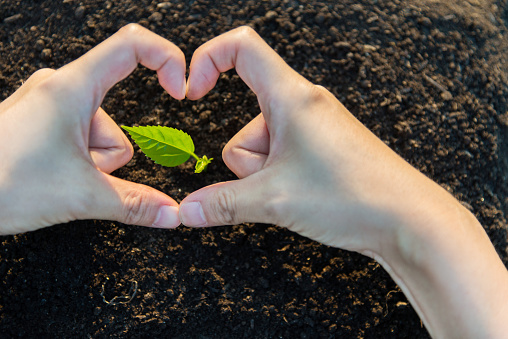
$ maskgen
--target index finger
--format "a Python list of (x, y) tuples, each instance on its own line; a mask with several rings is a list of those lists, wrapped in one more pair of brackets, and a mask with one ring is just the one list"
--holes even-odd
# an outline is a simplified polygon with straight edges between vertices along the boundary
[(179, 48), (169, 41), (141, 26), (136, 24), (129, 24), (85, 54), (76, 60), (58, 70), (60, 76), (68, 79), (61, 82), (66, 87), (70, 83), (74, 84), (73, 95), (77, 93), (76, 87), (78, 87), (84, 101), (91, 96), (96, 100), (91, 111), (94, 113), (108, 90), (119, 81), (125, 78), (137, 67), (138, 63), (157, 72), (161, 86), (172, 96), (177, 99), (185, 99), (185, 75), (186, 67), (184, 54)]
[[(244, 26), (225, 33), (209, 41), (197, 49), (192, 58), (190, 66), (190, 73), (187, 85), (187, 98), (192, 99), (199, 99), (211, 90), (215, 85), (220, 73), (235, 68), (238, 74), (249, 87), (258, 97), (262, 110), (265, 114), (270, 111), (269, 107), (271, 95), (285, 93), (289, 88), (294, 88), (299, 84), (309, 85), (310, 83), (295, 71), (250, 27)], [(278, 95), (277, 98), (289, 98), (285, 95)]]

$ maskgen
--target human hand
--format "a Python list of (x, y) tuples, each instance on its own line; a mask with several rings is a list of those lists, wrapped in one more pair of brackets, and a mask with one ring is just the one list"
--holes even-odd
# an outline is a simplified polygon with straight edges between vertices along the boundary
[(167, 40), (135, 24), (125, 27), (108, 39), (75, 61), (57, 70), (44, 69), (35, 73), (11, 96), (0, 104), (1, 147), (0, 152), (0, 234), (11, 234), (34, 230), (46, 226), (78, 219), (109, 219), (131, 224), (168, 228), (179, 226), (178, 204), (171, 198), (153, 188), (125, 181), (108, 174), (127, 163), (132, 157), (133, 149), (124, 134), (106, 113), (99, 107), (107, 91), (116, 83), (126, 77), (136, 68), (138, 63), (157, 71), (160, 83), (175, 99), (185, 98), (185, 59), (181, 50)]
[(394, 241), (398, 226), (411, 224), (414, 229), (421, 227), (422, 233), (429, 219), (429, 209), (439, 214), (456, 202), (450, 195), (403, 160), (367, 129), (330, 93), (322, 87), (313, 85), (293, 70), (250, 28), (239, 28), (209, 41), (196, 51), (191, 62), (187, 96), (191, 99), (201, 98), (214, 86), (220, 73), (235, 67), (239, 75), (257, 95), (262, 113), (237, 134), (223, 150), (223, 159), (228, 166), (241, 180), (210, 186), (193, 193), (180, 203), (180, 216), (183, 224), (190, 226), (209, 226), (250, 222), (271, 223), (286, 227), (303, 235), (328, 245), (361, 252), (372, 256)]
[(223, 157), (226, 164), (241, 179), (206, 187), (189, 195), (180, 204), (180, 218), (185, 226), (201, 227), (249, 222), (273, 223), (325, 244), (362, 253), (376, 259), (388, 272), (406, 295), (433, 337), (453, 338), (504, 337), (506, 332), (505, 317), (508, 307), (508, 273), (483, 229), (474, 216), (446, 191), (405, 162), (350, 114), (348, 110), (328, 91), (307, 81), (293, 70), (251, 29), (239, 28), (209, 41), (196, 51), (191, 62), (187, 96), (191, 99), (201, 98), (213, 87), (220, 73), (235, 67), (238, 74), (256, 94), (262, 113), (241, 130), (224, 148)]

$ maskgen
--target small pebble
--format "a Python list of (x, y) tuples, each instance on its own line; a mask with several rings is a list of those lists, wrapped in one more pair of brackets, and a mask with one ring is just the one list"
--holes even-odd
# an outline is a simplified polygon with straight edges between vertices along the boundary
[(268, 11), (265, 15), (265, 19), (269, 20), (273, 20), (274, 19), (278, 16), (277, 12), (276, 12), (272, 10)]
[(370, 88), (371, 86), (371, 82), (368, 80), (365, 80), (361, 81), (361, 86), (364, 88)]
[(445, 91), (441, 93), (441, 98), (446, 101), (448, 101), (452, 99), (453, 99), (453, 95), (448, 91)]
[(85, 7), (83, 6), (79, 6), (75, 11), (75, 15), (77, 19), (82, 19), (84, 17), (85, 13)]
[(508, 127), (508, 112), (505, 113), (497, 116), (497, 121), (498, 119), (499, 123), (505, 127)]
[(331, 26), (329, 29), (329, 34), (333, 36), (338, 36), (340, 35), (340, 31), (334, 26)]
[(357, 12), (360, 12), (364, 10), (363, 6), (360, 4), (354, 4), (351, 6), (351, 10), (352, 9)]
[(149, 16), (148, 20), (154, 22), (159, 22), (163, 19), (163, 15), (162, 14), (158, 12), (154, 12)]
[(35, 43), (35, 46), (34, 46), (37, 51), (42, 51), (44, 49), (45, 45), (44, 41), (42, 39), (38, 39)]
[(22, 14), (15, 14), (15, 15), (8, 17), (4, 19), (4, 23), (12, 23), (22, 18)]
[(418, 23), (419, 23), (427, 27), (431, 27), (432, 26), (432, 22), (428, 17), (424, 17), (419, 19), (418, 18)]
[(363, 47), (364, 52), (369, 53), (375, 52), (377, 49), (376, 47), (371, 45), (365, 44)]
[(341, 48), (350, 49), (352, 47), (350, 43), (343, 41), (339, 41), (334, 44), (334, 47)]
[(41, 53), (41, 58), (46, 61), (50, 60), (52, 57), (52, 50), (48, 48), (44, 49), (43, 49)]
[(147, 27), (150, 25), (149, 21), (147, 19), (143, 18), (142, 20), (141, 18), (138, 22), (138, 24), (142, 26)]
[(157, 8), (164, 9), (170, 9), (172, 7), (172, 3), (168, 2), (157, 3)]
[(315, 18), (316, 23), (321, 24), (323, 24), (325, 20), (325, 17), (323, 13), (318, 13)]
[(210, 110), (206, 110), (201, 113), (200, 114), (199, 116), (200, 120), (206, 120), (210, 118), (212, 112)]

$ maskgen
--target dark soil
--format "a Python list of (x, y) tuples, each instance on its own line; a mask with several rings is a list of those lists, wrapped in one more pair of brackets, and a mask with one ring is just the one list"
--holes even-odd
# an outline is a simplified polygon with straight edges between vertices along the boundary
[[(128, 23), (136, 21), (178, 44), (189, 61), (194, 50), (207, 40), (240, 25), (251, 25), (296, 71), (333, 92), (365, 125), (408, 161), (450, 191), (474, 212), (485, 228), (504, 261), (508, 265), (507, 238), (508, 170), (508, 84), (506, 72), (508, 4), (505, 0), (433, 1), (296, 1), (172, 1), (159, 7), (156, 1), (56, 0), (52, 1), (0, 0), (0, 101), (10, 96), (35, 70), (45, 67), (57, 68), (78, 57)], [(105, 221), (77, 221), (31, 233), (0, 237), (0, 332), (2, 337), (114, 337), (235, 338), (425, 338), (429, 335), (397, 285), (377, 263), (361, 255), (323, 246), (276, 226), (251, 224), (207, 229), (158, 230)], [(154, 187), (181, 201), (188, 193), (206, 185), (236, 178), (221, 161), (221, 151), (226, 142), (260, 111), (255, 97), (232, 70), (222, 76), (214, 90), (202, 100), (177, 102), (161, 89), (153, 72), (140, 68), (110, 92), (102, 106), (120, 124), (159, 124), (185, 129), (195, 140), (198, 152), (216, 158), (205, 175), (194, 175), (192, 162), (170, 170), (154, 164), (137, 150), (132, 161), (114, 175)]]

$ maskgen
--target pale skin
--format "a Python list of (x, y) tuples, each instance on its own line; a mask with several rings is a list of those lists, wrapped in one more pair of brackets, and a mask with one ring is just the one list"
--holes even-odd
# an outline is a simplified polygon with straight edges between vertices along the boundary
[[(189, 99), (199, 99), (213, 88), (220, 73), (233, 68), (258, 97), (261, 113), (235, 136), (223, 150), (223, 160), (240, 180), (209, 186), (191, 194), (178, 205), (173, 199), (150, 188), (120, 180), (107, 174), (124, 165), (132, 156), (132, 148), (116, 125), (99, 107), (106, 90), (131, 72), (139, 62), (148, 67), (157, 70), (161, 84), (176, 100), (185, 97), (185, 62), (182, 52), (171, 43), (135, 25), (130, 25), (76, 61), (56, 71), (46, 70), (36, 73), (16, 92), (0, 105), (0, 124), (7, 132), (0, 135), (0, 143), (16, 145), (15, 149), (1, 149), (0, 154), (4, 160), (0, 165), (0, 218), (3, 222), (0, 231), (4, 234), (24, 232), (57, 223), (86, 218), (106, 219), (147, 226), (174, 228), (181, 222), (190, 227), (203, 227), (251, 222), (273, 223), (330, 246), (360, 252), (377, 260), (401, 287), (434, 338), (503, 338), (508, 330), (508, 273), (483, 229), (474, 216), (446, 191), (405, 162), (367, 129), (328, 91), (307, 81), (292, 69), (250, 28), (239, 28), (215, 38), (199, 48), (192, 58), (186, 94)], [(26, 143), (27, 135), (37, 138), (36, 149)], [(51, 192), (51, 204), (40, 203), (47, 195)]]
[(131, 224), (169, 228), (177, 227), (180, 223), (178, 216), (178, 203), (168, 196), (149, 187), (121, 180), (108, 174), (114, 170), (124, 165), (132, 158), (133, 149), (125, 135), (111, 118), (99, 107), (105, 95), (113, 85), (127, 76), (137, 67), (138, 63), (157, 71), (161, 85), (175, 99), (185, 99), (185, 58), (183, 52), (169, 41), (137, 25), (129, 25), (75, 61), (57, 70), (44, 69), (35, 73), (11, 96), (0, 104), (0, 144), (11, 146), (0, 149), (0, 217), (1, 223), (0, 234), (10, 234), (29, 231), (55, 224), (78, 219), (109, 219)]

